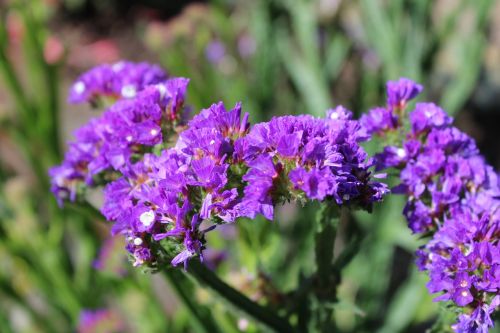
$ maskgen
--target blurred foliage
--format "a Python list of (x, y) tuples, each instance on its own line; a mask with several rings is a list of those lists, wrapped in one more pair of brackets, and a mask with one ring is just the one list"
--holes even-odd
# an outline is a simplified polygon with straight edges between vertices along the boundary
[[(231, 104), (241, 101), (254, 122), (267, 119), (274, 115), (308, 113), (319, 115), (332, 106), (343, 104), (359, 115), (370, 105), (382, 103), (385, 80), (406, 76), (423, 83), (427, 89), (424, 97), (438, 102), (452, 114), (458, 112), (473, 95), (484, 64), (484, 54), (490, 40), (488, 32), (494, 24), (493, 7), (499, 4), (492, 0), (392, 0), (317, 0), (276, 0), (232, 1), (218, 0), (189, 6), (171, 20), (162, 21), (139, 15), (128, 23), (153, 59), (157, 58), (172, 75), (189, 77), (191, 81), (188, 100), (194, 112), (218, 100)], [(81, 309), (111, 308), (117, 311), (128, 332), (203, 332), (200, 319), (210, 311), (221, 332), (261, 332), (261, 328), (182, 277), (170, 276), (171, 290), (159, 279), (122, 265), (126, 277), (94, 269), (93, 262), (109, 231), (92, 206), (81, 209), (69, 206), (60, 210), (49, 193), (47, 169), (61, 159), (61, 112), (62, 76), (66, 74), (65, 55), (82, 46), (68, 44), (68, 49), (58, 51), (65, 32), (47, 28), (68, 14), (70, 18), (85, 6), (104, 8), (103, 13), (116, 10), (119, 2), (12, 0), (0, 7), (0, 71), (3, 81), (0, 97), (8, 97), (0, 106), (0, 332), (68, 332), (76, 329)], [(422, 332), (431, 327), (440, 312), (425, 289), (426, 278), (413, 267), (412, 256), (419, 243), (409, 232), (401, 215), (402, 201), (392, 197), (370, 214), (343, 215), (335, 248), (338, 258), (346, 264), (333, 313), (338, 332)], [(306, 277), (314, 270), (313, 223), (317, 207), (284, 206), (278, 214), (279, 222), (273, 224), (261, 219), (246, 221), (208, 236), (208, 245), (228, 257), (216, 270), (229, 283), (254, 299), (288, 313), (301, 312), (301, 295), (291, 293), (296, 288), (307, 284)], [(360, 243), (345, 243), (351, 233), (359, 234)], [(193, 312), (193, 302), (204, 304), (202, 313)], [(169, 9), (152, 6), (164, 11), (153, 17), (166, 17)]]

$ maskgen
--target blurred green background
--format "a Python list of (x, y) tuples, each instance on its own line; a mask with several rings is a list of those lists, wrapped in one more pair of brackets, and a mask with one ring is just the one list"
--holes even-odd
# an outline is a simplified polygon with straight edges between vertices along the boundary
[[(240, 100), (254, 123), (276, 115), (309, 113), (319, 116), (328, 108), (342, 104), (359, 115), (375, 105), (384, 105), (384, 82), (406, 75), (426, 86), (421, 100), (435, 101), (455, 117), (457, 125), (474, 137), (485, 156), (497, 169), (500, 164), (500, 13), (500, 1), (488, 0), (252, 0), (184, 1), (80, 0), (5, 0), (0, 3), (0, 233), (0, 332), (203, 332), (178, 294), (160, 275), (147, 275), (129, 267), (121, 239), (109, 239), (109, 227), (92, 206), (58, 208), (49, 191), (48, 168), (60, 162), (65, 141), (71, 138), (72, 131), (97, 114), (95, 110), (67, 105), (64, 99), (69, 85), (79, 74), (97, 64), (125, 59), (160, 63), (171, 75), (191, 78), (188, 101), (194, 112), (222, 99), (229, 107)], [(345, 270), (334, 309), (339, 332), (423, 332), (433, 324), (440, 312), (425, 289), (426, 277), (413, 266), (413, 253), (420, 242), (410, 234), (401, 215), (402, 199), (395, 197), (378, 206), (373, 213), (343, 217), (337, 247), (347, 246), (343, 240), (354, 228), (365, 236), (358, 254)], [(257, 219), (228, 226), (208, 237), (210, 263), (226, 281), (255, 299), (282, 309), (296, 305), (283, 303), (288, 293), (302, 283), (300, 278), (312, 270), (314, 207), (299, 208), (291, 205), (280, 208), (276, 224)], [(190, 283), (186, 288), (194, 303), (207, 305), (224, 332), (261, 332), (262, 328), (212, 297), (208, 292)], [(81, 310), (105, 309), (106, 315), (92, 327), (81, 325)], [(98, 208), (101, 199), (92, 193), (89, 199)], [(375, 143), (366, 149), (377, 149)]]

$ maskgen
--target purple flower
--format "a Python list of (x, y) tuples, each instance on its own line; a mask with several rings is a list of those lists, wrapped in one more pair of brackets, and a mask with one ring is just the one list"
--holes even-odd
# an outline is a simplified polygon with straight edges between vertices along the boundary
[[(141, 241), (138, 241), (142, 238), (137, 237), (132, 240), (134, 241), (136, 246), (131, 250), (128, 251), (132, 253), (132, 254), (135, 260), (133, 264), (133, 266), (138, 267), (136, 266), (141, 266), (148, 262), (152, 262), (154, 259), (153, 255), (151, 251), (148, 247), (139, 245), (136, 245)], [(129, 248), (133, 248), (130, 244), (126, 247)]]
[(376, 164), (376, 170), (381, 170), (392, 167), (400, 167), (404, 165), (409, 158), (410, 154), (406, 150), (405, 148), (401, 147), (390, 146), (386, 146), (383, 151), (375, 156)]
[(369, 136), (374, 134), (383, 136), (389, 132), (392, 132), (401, 127), (403, 119), (400, 119), (402, 112), (405, 108), (408, 101), (414, 98), (422, 92), (423, 88), (422, 86), (406, 78), (402, 78), (397, 81), (390, 81), (386, 84), (387, 96), (387, 107), (377, 107), (372, 109), (366, 114), (362, 115), (360, 122), (363, 129)]
[(188, 129), (181, 133), (180, 137), (176, 144), (176, 148), (181, 150), (183, 153), (200, 158), (204, 156), (210, 157), (220, 162), (225, 158), (231, 158), (235, 149), (235, 141), (246, 134), (249, 126), (248, 119), (248, 114), (241, 115), (241, 105), (237, 104), (232, 110), (227, 111), (222, 103), (214, 104), (209, 108), (203, 110), (189, 122)]
[(278, 198), (272, 196), (275, 189), (275, 180), (278, 180), (279, 174), (281, 170), (281, 165), (275, 165), (270, 155), (262, 155), (248, 163), (249, 171), (241, 178), (248, 183), (244, 190), (245, 195), (243, 201), (242, 206), (247, 206), (248, 211), (245, 212), (247, 217), (254, 218), (256, 213), (260, 213), (269, 220), (273, 219), (274, 204)]
[(330, 170), (327, 167), (321, 170), (314, 168), (308, 171), (300, 167), (291, 171), (289, 176), (292, 183), (298, 188), (305, 192), (305, 193), (309, 198), (317, 200), (323, 200), (328, 195), (334, 195), (338, 198), (338, 192), (337, 194), (338, 186)]
[(150, 232), (154, 228), (157, 218), (155, 210), (150, 207), (143, 205), (137, 205), (132, 209), (131, 214), (132, 221), (131, 226), (133, 231), (137, 233), (146, 232)]
[(171, 262), (173, 266), (177, 266), (178, 264), (183, 263), (186, 270), (188, 261), (192, 257), (197, 254), (201, 254), (203, 248), (203, 244), (200, 238), (198, 227), (200, 223), (199, 215), (195, 214), (191, 221), (191, 227), (184, 230), (184, 243), (185, 249), (173, 258)]
[(104, 216), (113, 223), (112, 235), (123, 235), (134, 266), (144, 265), (156, 269), (167, 257), (172, 265), (187, 264), (192, 257), (199, 256), (202, 261), (205, 244), (205, 234), (219, 224), (235, 222), (240, 216), (254, 218), (258, 213), (271, 220), (276, 206), (287, 201), (317, 200), (369, 210), (373, 202), (380, 201), (388, 191), (386, 184), (372, 181), (371, 169), (374, 164), (359, 143), (370, 138), (359, 122), (352, 119), (352, 112), (340, 106), (327, 111), (327, 118), (316, 118), (308, 115), (278, 117), (250, 128), (247, 114), (242, 112), (240, 103), (228, 111), (222, 103), (213, 104), (187, 122), (183, 107), (188, 80), (181, 78), (166, 79), (157, 73), (156, 67), (128, 64), (103, 66), (83, 75), (80, 81), (86, 83), (83, 91), (79, 83), (75, 89), (80, 99), (93, 102), (98, 98), (110, 98), (116, 101), (102, 115), (77, 131), (61, 166), (52, 169), (53, 190), (60, 201), (67, 199), (76, 200), (85, 187), (104, 185), (104, 203), (101, 209)]
[(239, 211), (237, 209), (237, 205), (239, 202), (238, 198), (239, 196), (237, 189), (234, 188), (230, 190), (219, 191), (214, 193), (208, 193), (205, 197), (203, 201), (202, 205), (200, 209), (200, 217), (204, 219), (209, 219), (214, 216), (216, 216), (225, 222), (234, 222), (239, 215)]
[(62, 206), (65, 200), (75, 201), (78, 193), (79, 189), (84, 187), (84, 174), (75, 167), (70, 163), (64, 163), (59, 166), (56, 166), (49, 169), (49, 175), (51, 178), (51, 190), (57, 200), (59, 206)]
[(371, 110), (367, 114), (361, 115), (360, 122), (364, 130), (369, 134), (381, 134), (388, 131), (393, 130), (399, 126), (399, 122), (398, 117), (392, 110), (387, 108), (378, 107)]
[(173, 131), (174, 126), (181, 122), (182, 116), (180, 109), (184, 103), (184, 98), (188, 80), (180, 78), (174, 78), (164, 82), (146, 87), (133, 98), (118, 101), (103, 113), (101, 117), (92, 119), (90, 123), (75, 131), (75, 141), (71, 142), (62, 165), (51, 169), (49, 173), (52, 179), (52, 189), (60, 204), (65, 200), (75, 201), (79, 192), (83, 192), (84, 187), (96, 185), (95, 180), (104, 173), (109, 173), (120, 170), (139, 154), (143, 154), (151, 147), (162, 143), (164, 132)]
[(222, 188), (227, 182), (227, 177), (226, 175), (229, 165), (225, 164), (217, 165), (215, 161), (208, 157), (204, 157), (200, 159), (196, 159), (191, 162), (191, 165), (193, 172), (187, 182), (187, 185), (200, 186), (209, 190), (216, 190)]
[[(323, 200), (329, 197), (339, 204), (358, 204), (362, 207), (368, 208), (372, 202), (377, 201), (387, 192), (387, 188), (379, 183), (371, 182), (369, 169), (373, 163), (367, 160), (366, 152), (357, 143), (365, 139), (358, 122), (351, 120), (351, 113), (343, 107), (327, 111), (327, 119), (321, 119), (310, 116), (291, 116), (277, 117), (268, 122), (255, 125), (244, 139), (242, 156), (250, 169), (243, 179), (248, 181), (243, 202), (256, 202), (252, 198), (259, 198), (260, 202), (270, 208), (274, 204), (292, 199), (300, 199), (305, 197), (315, 200)], [(277, 167), (269, 169), (269, 173), (260, 174), (254, 164), (260, 165), (264, 162)], [(259, 210), (259, 205), (247, 205)], [(271, 209), (265, 208), (268, 213)]]
[(169, 102), (166, 108), (167, 120), (174, 121), (184, 121), (184, 115), (182, 111), (186, 97), (187, 87), (189, 83), (189, 79), (183, 78), (173, 78), (157, 85), (156, 86), (160, 93), (160, 98), (164, 98)]
[(344, 120), (342, 121), (350, 120), (354, 117), (351, 111), (342, 106), (337, 106), (336, 108), (330, 109), (326, 111), (326, 117), (327, 119), (336, 120)]
[(460, 306), (464, 306), (472, 302), (474, 298), (473, 297), (469, 289), (472, 287), (472, 280), (467, 272), (464, 271), (456, 273), (453, 285), (454, 289), (455, 289), (453, 293), (452, 298), (455, 303)]
[[(430, 279), (427, 285), (429, 292), (439, 294), (435, 301), (452, 301), (462, 312), (454, 329), (458, 332), (487, 332), (492, 325), (490, 315), (498, 307), (500, 251), (498, 245), (500, 196), (498, 176), (479, 154), (474, 140), (451, 125), (453, 120), (441, 108), (431, 103), (418, 103), (409, 116), (411, 130), (403, 136), (401, 144), (388, 146), (376, 156), (378, 170), (392, 166), (401, 170), (399, 176), (401, 183), (392, 192), (408, 195), (408, 199), (403, 212), (412, 231), (428, 237), (428, 242), (417, 251), (417, 264), (420, 270), (427, 271)], [(399, 83), (388, 83), (388, 104), (397, 109), (403, 107), (407, 101), (420, 92), (421, 88), (411, 82), (400, 80)]]
[(130, 98), (135, 97), (144, 87), (167, 80), (167, 75), (159, 66), (146, 63), (137, 63), (122, 61), (117, 63), (109, 65), (101, 65), (90, 70), (81, 75), (76, 82), (72, 85), (68, 99), (70, 103), (80, 103), (87, 102), (94, 103), (99, 97), (108, 97), (113, 99)]
[(476, 308), (471, 314), (461, 314), (457, 323), (452, 326), (455, 332), (460, 333), (488, 333), (490, 328), (494, 327), (494, 324), (491, 318), (491, 314), (499, 307), (500, 303), (500, 295), (493, 298), (490, 304), (485, 304), (481, 306)]
[(159, 83), (167, 79), (167, 74), (158, 66), (149, 64), (144, 62), (140, 63), (136, 63), (124, 61), (109, 65), (103, 65), (96, 67), (81, 75), (71, 88), (68, 99), (70, 103), (80, 103), (87, 102), (94, 103), (99, 97), (107, 97), (115, 99), (128, 98), (133, 98), (148, 85)]
[(413, 233), (422, 233), (432, 228), (433, 224), (432, 225), (433, 221), (431, 217), (431, 211), (422, 201), (418, 200), (408, 201), (403, 212), (403, 213), (407, 220), (409, 228), (411, 229)]
[(189, 122), (189, 128), (193, 130), (205, 128), (208, 129), (214, 129), (222, 134), (222, 136), (233, 139), (233, 140), (246, 134), (250, 125), (248, 121), (248, 113), (242, 114), (241, 103), (237, 103), (233, 109), (227, 111), (222, 102), (220, 102), (210, 106), (208, 109), (204, 109)]
[(411, 112), (409, 116), (412, 129), (413, 133), (416, 134), (434, 128), (443, 128), (449, 126), (452, 122), (452, 118), (447, 115), (442, 109), (433, 103), (416, 103), (415, 110)]
[[(182, 263), (186, 265), (190, 258), (202, 254), (204, 247), (204, 234), (211, 229), (198, 230), (202, 219), (228, 222), (232, 222), (242, 215), (241, 198), (237, 188), (228, 188), (229, 164), (225, 162), (231, 160), (235, 142), (247, 133), (248, 127), (247, 115), (242, 116), (240, 104), (228, 112), (220, 102), (203, 111), (187, 124), (187, 128), (179, 137), (175, 147), (162, 151), (161, 155), (143, 154), (142, 159), (135, 163), (127, 162), (119, 170), (124, 176), (106, 186), (103, 213), (115, 223), (112, 231), (125, 235), (128, 242), (127, 249), (135, 259), (135, 265), (154, 265), (157, 258), (150, 245), (166, 239), (175, 251), (171, 253), (173, 266)], [(150, 113), (157, 112), (154, 107)]]
[(386, 86), (387, 94), (387, 104), (391, 109), (395, 108), (399, 109), (404, 108), (407, 102), (413, 99), (420, 94), (423, 90), (422, 86), (409, 79), (405, 78), (401, 78), (397, 81), (391, 81), (387, 82)]

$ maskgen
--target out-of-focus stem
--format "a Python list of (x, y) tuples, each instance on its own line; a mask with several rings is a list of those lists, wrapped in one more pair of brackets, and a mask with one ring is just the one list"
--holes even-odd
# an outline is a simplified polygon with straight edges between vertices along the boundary
[(65, 203), (65, 204), (68, 208), (81, 214), (88, 218), (89, 220), (96, 221), (105, 221), (105, 218), (98, 209), (91, 204), (87, 201), (82, 201), (84, 202), (72, 203)]
[(212, 271), (199, 262), (194, 260), (188, 264), (188, 272), (198, 281), (202, 284), (211, 289), (220, 297), (239, 310), (250, 316), (260, 323), (272, 329), (277, 332), (295, 332), (295, 330), (286, 319), (282, 318), (272, 310), (264, 307), (251, 300), (247, 297), (224, 282)]
[(209, 309), (196, 303), (192, 284), (180, 270), (169, 268), (163, 271), (164, 275), (170, 283), (171, 287), (175, 290), (179, 298), (192, 315), (197, 327), (207, 333), (217, 333), (222, 331), (220, 329), (213, 319), (213, 317)]
[(18, 106), (19, 112), (23, 117), (25, 121), (30, 120), (31, 105), (27, 99), (22, 87), (18, 79), (11, 63), (6, 54), (7, 50), (7, 37), (6, 28), (4, 24), (0, 24), (0, 72), (1, 76), (3, 76), (6, 87), (9, 89), (16, 102)]

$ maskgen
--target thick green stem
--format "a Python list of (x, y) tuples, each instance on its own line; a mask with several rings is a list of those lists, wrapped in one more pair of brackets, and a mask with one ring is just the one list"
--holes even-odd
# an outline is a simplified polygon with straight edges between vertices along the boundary
[(315, 239), (315, 250), (317, 270), (316, 280), (315, 295), (318, 302), (319, 308), (317, 312), (316, 327), (320, 332), (333, 330), (331, 320), (333, 310), (331, 304), (336, 298), (336, 291), (338, 275), (332, 273), (334, 253), (334, 248), (336, 235), (339, 222), (339, 207), (333, 203), (325, 202), (320, 212)]
[(170, 284), (175, 291), (182, 302), (192, 315), (198, 329), (208, 333), (217, 333), (221, 331), (213, 319), (212, 315), (207, 307), (199, 305), (195, 301), (194, 289), (191, 281), (187, 279), (184, 273), (176, 269), (168, 269), (163, 271), (165, 277), (169, 280)]
[(315, 240), (316, 243), (315, 248), (317, 271), (317, 278), (320, 289), (317, 294), (320, 299), (325, 297), (329, 298), (329, 292), (324, 295), (320, 292), (330, 286), (331, 286), (332, 270), (335, 240), (339, 221), (339, 209), (335, 204), (325, 203), (320, 213)]
[(272, 310), (261, 306), (230, 286), (219, 278), (215, 273), (196, 260), (189, 262), (188, 271), (197, 281), (211, 289), (220, 297), (239, 310), (250, 316), (260, 323), (265, 325), (277, 332), (295, 332), (294, 328), (290, 325), (288, 321), (278, 315)]

